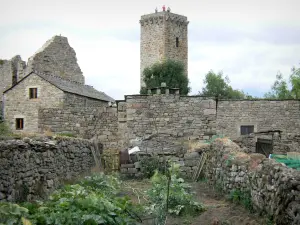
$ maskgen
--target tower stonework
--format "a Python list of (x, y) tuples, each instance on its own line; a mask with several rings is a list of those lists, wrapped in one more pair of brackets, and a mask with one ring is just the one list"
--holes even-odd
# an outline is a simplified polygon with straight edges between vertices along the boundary
[(141, 26), (140, 57), (140, 83), (141, 87), (145, 87), (143, 80), (143, 70), (151, 65), (164, 59), (170, 59), (180, 61), (184, 64), (185, 68), (185, 73), (187, 77), (188, 73), (188, 22), (187, 17), (169, 12), (170, 11), (164, 11), (142, 16), (140, 22)]

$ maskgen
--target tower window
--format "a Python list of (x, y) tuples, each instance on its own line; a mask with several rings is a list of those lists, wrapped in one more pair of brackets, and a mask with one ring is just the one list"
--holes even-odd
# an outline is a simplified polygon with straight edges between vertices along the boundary
[(29, 98), (32, 99), (36, 99), (37, 97), (37, 88), (29, 88)]
[(16, 130), (23, 130), (24, 126), (24, 119), (22, 118), (16, 118)]
[(180, 38), (176, 37), (176, 47), (179, 47), (179, 39)]

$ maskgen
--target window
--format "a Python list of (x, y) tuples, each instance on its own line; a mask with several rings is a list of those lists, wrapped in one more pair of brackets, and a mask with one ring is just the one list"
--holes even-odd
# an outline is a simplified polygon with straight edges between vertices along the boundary
[(248, 125), (246, 126), (241, 126), (241, 130), (240, 128), (241, 132), (241, 135), (246, 135), (252, 133), (254, 133), (254, 126), (252, 125)]
[(37, 88), (29, 88), (29, 98), (32, 99), (36, 99), (37, 97)]
[(176, 37), (176, 47), (179, 47), (179, 39), (180, 38)]
[(23, 130), (24, 126), (24, 119), (22, 118), (16, 118), (16, 130)]

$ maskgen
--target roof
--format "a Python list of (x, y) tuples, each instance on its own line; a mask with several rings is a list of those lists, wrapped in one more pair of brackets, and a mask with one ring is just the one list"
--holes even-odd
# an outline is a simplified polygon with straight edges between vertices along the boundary
[(20, 82), (28, 77), (32, 74), (34, 74), (40, 77), (55, 86), (61, 90), (65, 92), (76, 94), (78, 95), (96, 99), (109, 102), (114, 102), (115, 100), (103, 92), (101, 92), (88, 85), (84, 85), (74, 81), (64, 79), (60, 77), (52, 75), (42, 73), (38, 72), (32, 72), (22, 79), (16, 84), (10, 88), (5, 91), (4, 93), (10, 90), (15, 86), (19, 84)]

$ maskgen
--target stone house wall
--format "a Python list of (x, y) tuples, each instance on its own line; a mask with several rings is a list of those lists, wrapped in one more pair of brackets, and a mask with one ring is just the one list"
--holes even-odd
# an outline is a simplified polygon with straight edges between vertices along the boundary
[(232, 100), (234, 101), (226, 100), (218, 101), (217, 110), (217, 133), (226, 135), (232, 139), (237, 139), (240, 135), (240, 125), (254, 125), (254, 131), (256, 132), (270, 130), (282, 130), (282, 138), (285, 139), (290, 134), (296, 134), (300, 132), (300, 102), (297, 100), (275, 101), (265, 100)]
[(107, 106), (108, 104), (107, 102), (96, 99), (91, 98), (70, 93), (65, 92), (64, 95), (64, 100), (63, 107), (96, 107)]
[[(32, 74), (17, 85), (12, 89), (6, 92), (4, 95), (5, 100), (4, 113), (5, 120), (14, 132), (38, 132), (38, 109), (45, 107), (62, 107), (64, 98), (64, 92), (47, 82), (38, 76), (34, 74)], [(38, 88), (38, 95), (37, 99), (29, 99), (29, 88)], [(16, 118), (24, 118), (24, 130), (16, 130)]]
[(208, 158), (205, 165), (204, 170), (205, 175), (210, 183), (216, 186), (227, 194), (233, 191), (240, 191), (240, 193), (249, 194), (248, 197), (251, 201), (255, 210), (265, 215), (274, 216), (274, 222), (279, 225), (290, 224), (300, 224), (300, 171), (294, 170), (272, 160), (267, 158), (263, 155), (259, 154), (249, 154), (243, 153), (237, 145), (228, 139), (216, 139), (212, 144), (208, 154)]
[[(38, 137), (29, 139), (25, 138), (22, 140), (12, 140), (0, 141), (0, 201), (16, 201), (33, 200), (45, 196), (59, 186), (63, 181), (72, 180), (78, 176), (88, 173), (95, 165), (94, 157), (92, 151), (96, 151), (93, 143), (87, 140), (66, 138), (59, 138), (53, 139)], [(100, 154), (95, 153), (96, 157)]]
[(106, 107), (87, 107), (79, 108), (71, 107), (62, 109), (56, 108), (46, 108), (40, 109), (38, 114), (39, 120), (39, 131), (41, 132), (50, 131), (56, 133), (71, 133), (79, 137), (87, 139), (96, 139), (100, 141), (103, 145), (105, 149), (112, 148), (120, 149), (120, 141), (118, 129), (118, 119), (117, 112), (116, 108)]

